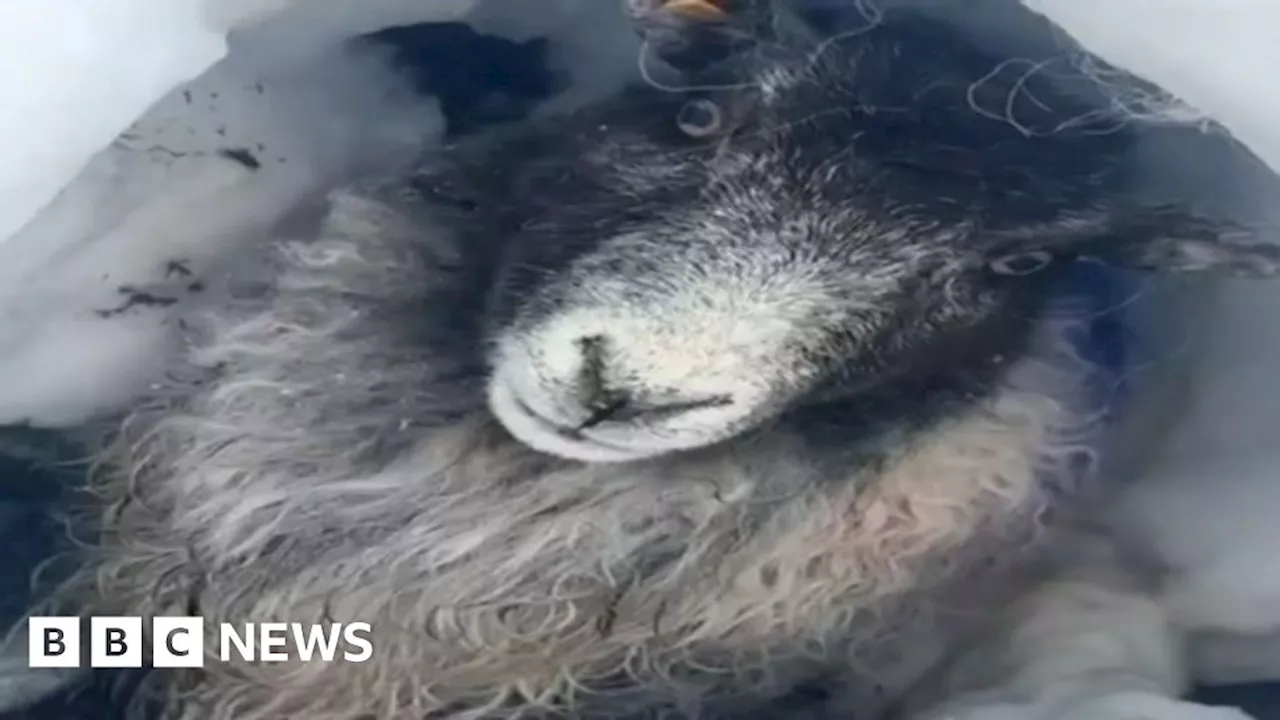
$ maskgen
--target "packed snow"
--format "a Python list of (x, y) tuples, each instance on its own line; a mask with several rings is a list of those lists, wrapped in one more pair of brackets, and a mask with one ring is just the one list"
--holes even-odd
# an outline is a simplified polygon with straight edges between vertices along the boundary
[(296, 67), (261, 73), (252, 53), (236, 54), (164, 98), (85, 168), (43, 213), (0, 248), (0, 309), (0, 420), (60, 425), (124, 402), (157, 372), (169, 334), (167, 305), (190, 294), (200, 273), (240, 242), (264, 232), (291, 209), (338, 178), (366, 167), (388, 167), (412, 155), (441, 130), (435, 106), (396, 86), (376, 55), (358, 56), (352, 51), (329, 50)]
[(195, 77), (222, 57), (226, 48), (223, 34), (205, 27), (198, 0), (170, 0), (161, 4), (146, 0), (81, 3), (53, 11), (46, 0), (7, 0), (0, 8), (0, 42), (12, 59), (0, 64), (0, 88), (4, 88), (0, 105), (0, 137), (5, 137), (6, 155), (0, 166), (0, 243), (19, 229), (74, 176), (86, 161), (172, 87)]
[[(0, 83), (17, 112), (0, 112), (17, 160), (0, 162), (0, 422), (62, 427), (120, 406), (154, 378), (174, 337), (170, 322), (172, 306), (193, 294), (199, 274), (244, 242), (260, 237), (300, 203), (357, 174), (390, 171), (438, 139), (443, 126), (434, 101), (416, 96), (376, 49), (342, 41), (384, 27), (468, 17), (480, 30), (514, 37), (563, 36), (551, 61), (580, 80), (564, 101), (582, 101), (615, 85), (619, 76), (634, 70), (633, 38), (615, 9), (585, 0), (552, 0), (533, 13), (512, 0), (375, 0), (294, 3), (254, 0), (161, 3), (165, 13), (153, 12), (156, 3), (119, 0), (110, 16), (105, 2), (63, 8), (52, 19), (38, 0), (0, 5), (0, 34), (17, 46), (20, 37), (41, 37), (30, 65), (0, 67)], [(233, 29), (224, 47), (222, 28)]]
[(1124, 98), (1135, 112), (1162, 112), (1174, 119), (1212, 118), (1227, 127), (1233, 135), (1276, 170), (1280, 169), (1280, 79), (1271, 69), (1280, 66), (1280, 44), (1275, 42), (1276, 28), (1280, 21), (1280, 3), (1275, 0), (1184, 0), (1156, 3), (1145, 0), (1022, 0), (1030, 8), (1046, 15), (1091, 51), (1118, 66), (1154, 82), (1185, 102), (1182, 108), (1157, 101), (1153, 107), (1143, 98)]
[[(1193, 639), (1203, 666), (1195, 669), (1206, 681), (1226, 683), (1274, 679), (1280, 671), (1280, 572), (1275, 571), (1274, 550), (1280, 543), (1275, 514), (1280, 507), (1280, 389), (1276, 376), (1280, 355), (1280, 287), (1272, 282), (1227, 282), (1215, 302), (1205, 307), (1188, 332), (1187, 348), (1193, 355), (1190, 393), (1181, 406), (1169, 408), (1177, 416), (1148, 476), (1116, 510), (1117, 521), (1141, 545), (1179, 573), (1166, 589), (1166, 603), (1183, 622), (1201, 631)], [(1270, 69), (1280, 66), (1280, 47), (1273, 38), (1280, 21), (1280, 2), (1270, 0), (1184, 0), (1155, 4), (1142, 0), (1023, 0), (1027, 6), (1047, 15), (1094, 53), (1159, 85), (1182, 101), (1117, 93), (1117, 100), (1137, 115), (1174, 122), (1218, 121), (1273, 170), (1280, 171), (1280, 79)], [(1260, 172), (1253, 183), (1247, 177), (1221, 178), (1205, 175), (1196, 191), (1226, 181), (1240, 202), (1253, 205), (1255, 221), (1280, 227), (1275, 180)], [(1280, 243), (1280, 232), (1267, 239)]]

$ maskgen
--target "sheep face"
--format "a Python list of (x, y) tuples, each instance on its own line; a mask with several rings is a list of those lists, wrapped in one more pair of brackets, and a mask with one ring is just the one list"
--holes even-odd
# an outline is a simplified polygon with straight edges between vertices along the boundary
[[(658, 4), (644, 20), (651, 56), (677, 87), (642, 86), (574, 115), (490, 146), (470, 171), (450, 178), (450, 186), (477, 188), (469, 221), (499, 243), (490, 301), (488, 404), (512, 434), (534, 449), (581, 461), (626, 461), (709, 445), (733, 437), (799, 406), (862, 393), (950, 361), (1005, 355), (1035, 308), (1023, 274), (1075, 256), (1115, 230), (1119, 166), (1133, 139), (1129, 133), (1055, 128), (1087, 110), (1042, 81), (1010, 106), (1010, 83), (985, 77), (1000, 64), (923, 18), (859, 29), (844, 39), (822, 41), (799, 19), (707, 28), (704, 13), (692, 20)], [(982, 111), (987, 107), (1016, 112), (1017, 122)]]
[[(583, 460), (627, 460), (706, 445), (742, 432), (808, 396), (875, 385), (970, 332), (978, 332), (1006, 300), (1007, 290), (984, 282), (978, 269), (961, 264), (972, 234), (963, 218), (903, 217), (902, 199), (892, 197), (873, 167), (857, 159), (857, 120), (842, 112), (805, 121), (803, 114), (823, 109), (817, 102), (759, 101), (744, 125), (719, 137), (685, 136), (681, 120), (717, 123), (725, 105), (705, 97), (676, 103), (665, 97), (649, 117), (622, 117), (600, 123), (601, 143), (583, 149), (572, 171), (597, 192), (584, 210), (565, 208), (526, 227), (512, 240), (494, 300), (498, 316), (489, 386), (491, 409), (513, 434), (536, 449)], [(795, 122), (813, 123), (806, 130), (787, 127)]]

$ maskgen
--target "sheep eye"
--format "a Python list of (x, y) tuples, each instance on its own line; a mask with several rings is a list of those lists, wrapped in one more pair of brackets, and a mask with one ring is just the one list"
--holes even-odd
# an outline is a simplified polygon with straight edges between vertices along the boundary
[(1014, 254), (995, 259), (989, 263), (989, 267), (992, 272), (1002, 275), (1020, 276), (1029, 275), (1044, 269), (1052, 263), (1054, 258), (1051, 253), (1043, 251), (1030, 252)]
[(714, 134), (721, 128), (723, 121), (723, 114), (720, 108), (715, 102), (705, 99), (696, 99), (688, 102), (681, 108), (677, 115), (676, 120), (677, 127), (684, 133), (692, 137), (700, 138)]

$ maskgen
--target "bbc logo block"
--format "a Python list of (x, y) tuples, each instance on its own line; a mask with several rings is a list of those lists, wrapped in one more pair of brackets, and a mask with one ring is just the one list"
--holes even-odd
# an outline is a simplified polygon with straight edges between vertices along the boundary
[(156, 617), (153, 621), (153, 649), (152, 666), (160, 668), (202, 667), (204, 663), (204, 622), (202, 617)]
[(142, 667), (142, 644), (143, 640), (142, 619), (138, 617), (92, 617), (90, 625), (90, 667), (119, 668), (135, 668)]
[[(143, 648), (146, 638), (141, 617), (121, 617), (100, 616), (89, 618), (87, 647), (89, 667), (102, 668), (143, 668)], [(79, 617), (31, 617), (28, 624), (29, 667), (62, 668), (79, 668), (83, 660), (82, 621)], [(200, 667), (203, 663), (203, 619), (196, 617), (160, 617), (153, 620), (152, 664), (156, 667)]]
[[(216, 635), (207, 636), (204, 617), (152, 617), (150, 633), (145, 632), (143, 617), (88, 617), (86, 642), (82, 635), (87, 629), (79, 617), (31, 617), (28, 622), (29, 662), (31, 667), (58, 668), (76, 668), (87, 658), (89, 667), (116, 668), (141, 668), (148, 657), (143, 646), (148, 643), (150, 665), (159, 668), (203, 667), (207, 658), (215, 657), (222, 662), (232, 662), (235, 655), (248, 662), (337, 661), (364, 663), (372, 656), (371, 628), (368, 623), (296, 623), (274, 622), (232, 624), (218, 623)], [(206, 653), (206, 636), (217, 642), (216, 653)]]
[(30, 617), (28, 629), (29, 655), (29, 666), (35, 668), (75, 668), (80, 666), (80, 641), (81, 621), (79, 617)]

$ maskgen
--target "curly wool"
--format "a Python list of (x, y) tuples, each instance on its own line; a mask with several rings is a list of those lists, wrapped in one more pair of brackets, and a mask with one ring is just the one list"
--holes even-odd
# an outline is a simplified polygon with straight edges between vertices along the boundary
[(235, 293), (188, 322), (192, 341), (184, 366), (126, 423), (95, 480), (108, 503), (94, 557), (73, 588), (89, 614), (203, 615), (209, 629), (221, 622), (370, 622), (374, 653), (365, 663), (220, 663), (213, 635), (206, 639), (206, 669), (154, 673), (150, 688), (166, 719), (235, 720), (635, 715), (671, 710), (688, 717), (720, 717), (746, 711), (836, 667), (859, 670), (846, 700), (872, 719), (934, 663), (952, 637), (1017, 584), (993, 582), (1027, 563), (1054, 500), (1071, 494), (1109, 398), (1079, 395), (1093, 369), (1066, 340), (1082, 323), (1078, 307), (1045, 317), (1031, 355), (1013, 366), (999, 391), (919, 434), (894, 427), (849, 442), (849, 464), (834, 474), (782, 425), (694, 453), (623, 465), (576, 464), (536, 454), (511, 439), (483, 409), (480, 372), (415, 324), (417, 314), (444, 312), (466, 274), (453, 272), (447, 237), (424, 238), (421, 223), (355, 193), (339, 197), (323, 237), (312, 243), (278, 243), (272, 250), (270, 292)]

